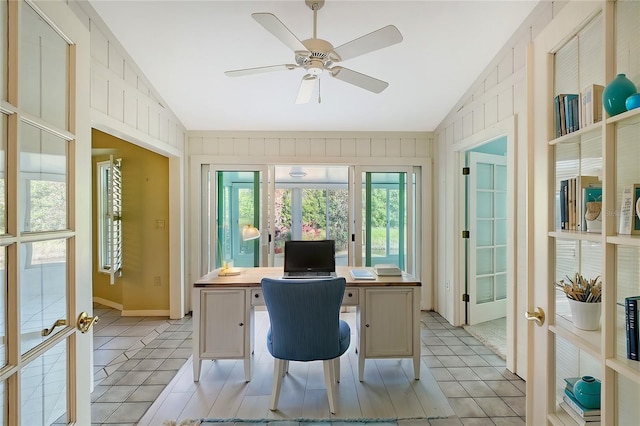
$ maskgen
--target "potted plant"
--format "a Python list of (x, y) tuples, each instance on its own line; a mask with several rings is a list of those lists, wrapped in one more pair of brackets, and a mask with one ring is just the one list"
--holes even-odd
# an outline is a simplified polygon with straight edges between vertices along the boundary
[(556, 287), (563, 291), (568, 299), (572, 314), (572, 321), (577, 328), (585, 330), (597, 330), (599, 326), (601, 310), (602, 283), (599, 276), (592, 279), (586, 279), (580, 273), (576, 273), (574, 278), (566, 277), (566, 281), (563, 279), (555, 283)]

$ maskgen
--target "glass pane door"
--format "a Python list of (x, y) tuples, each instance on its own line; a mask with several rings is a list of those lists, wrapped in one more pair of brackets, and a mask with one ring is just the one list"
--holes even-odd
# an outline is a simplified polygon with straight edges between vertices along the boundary
[(350, 201), (348, 187), (348, 166), (275, 166), (275, 188), (274, 199), (275, 203), (274, 224), (274, 266), (282, 266), (284, 259), (284, 241), (289, 240), (320, 240), (331, 239), (336, 241), (336, 265), (348, 265), (349, 211)]
[(263, 202), (261, 195), (261, 188), (263, 172), (254, 170), (221, 170), (209, 165), (204, 165), (202, 171), (202, 226), (203, 230), (202, 247), (202, 270), (203, 274), (226, 265), (246, 268), (260, 266), (262, 259), (260, 242), (263, 238), (259, 235), (251, 237), (244, 231), (249, 227), (261, 234), (261, 224), (260, 203)]
[[(92, 333), (82, 334), (76, 329), (76, 319), (81, 311), (91, 312), (91, 219), (86, 212), (91, 210), (90, 130), (89, 105), (77, 103), (89, 89), (83, 78), (75, 79), (89, 63), (89, 33), (80, 21), (71, 16), (61, 17), (61, 11), (69, 14), (66, 4), (57, 2), (2, 1), (0, 7), (0, 40), (4, 41), (0, 61), (4, 66), (1, 95), (4, 106), (1, 113), (0, 188), (0, 264), (2, 291), (1, 298), (0, 390), (3, 406), (0, 424), (48, 425), (53, 424), (90, 424), (91, 350)], [(90, 286), (76, 286), (77, 281)], [(5, 90), (8, 86), (18, 90)]]
[(363, 195), (362, 212), (362, 228), (363, 244), (362, 261), (364, 266), (373, 266), (377, 264), (394, 264), (405, 270), (407, 266), (406, 262), (407, 244), (407, 172), (364, 172), (362, 178), (362, 191)]

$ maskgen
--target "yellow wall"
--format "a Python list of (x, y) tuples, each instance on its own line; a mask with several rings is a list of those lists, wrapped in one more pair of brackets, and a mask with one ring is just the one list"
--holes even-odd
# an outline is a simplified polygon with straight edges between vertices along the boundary
[(97, 219), (95, 213), (93, 219), (93, 295), (122, 305), (123, 311), (169, 310), (169, 200), (168, 196), (169, 178), (168, 159), (138, 146), (94, 129), (92, 133), (93, 165), (93, 211), (97, 212), (96, 181), (96, 162), (108, 160), (110, 154), (122, 159), (122, 216), (123, 260), (122, 277), (116, 279), (115, 285), (109, 285), (109, 275), (97, 272), (98, 265), (97, 252)]

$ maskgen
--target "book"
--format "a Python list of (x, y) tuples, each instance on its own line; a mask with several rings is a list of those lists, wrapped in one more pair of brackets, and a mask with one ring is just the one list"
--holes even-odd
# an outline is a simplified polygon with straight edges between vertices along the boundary
[(584, 418), (579, 416), (570, 406), (564, 399), (569, 397), (563, 397), (563, 401), (559, 403), (560, 407), (571, 416), (574, 421), (581, 426), (597, 426), (601, 425), (600, 416), (597, 416), (597, 418)]
[(566, 133), (570, 133), (578, 130), (577, 119), (578, 114), (576, 109), (577, 105), (578, 94), (566, 94), (564, 97), (564, 103), (566, 122)]
[(562, 180), (560, 183), (560, 204), (561, 226), (561, 230), (568, 230), (568, 180)]
[(636, 361), (640, 360), (638, 352), (639, 352), (639, 347), (640, 339), (638, 325), (639, 327), (639, 319), (638, 317), (639, 313), (638, 308), (640, 304), (640, 296), (625, 297), (625, 323), (627, 347), (627, 358)]
[(568, 389), (565, 389), (565, 393), (563, 396), (563, 401), (569, 405), (574, 412), (580, 417), (584, 418), (589, 417), (598, 417), (602, 414), (600, 409), (592, 409), (584, 407), (574, 396), (572, 391), (568, 391)]
[(575, 208), (576, 204), (575, 196), (576, 182), (576, 178), (572, 178), (567, 181), (569, 181), (569, 185), (568, 189), (569, 193), (568, 198), (568, 211), (569, 221), (568, 230), (576, 230), (576, 212)]
[(398, 267), (397, 265), (393, 264), (379, 264), (374, 266), (374, 271), (377, 275), (382, 276), (398, 276), (402, 275), (402, 271)]
[(351, 277), (355, 280), (375, 280), (376, 278), (374, 274), (368, 270), (366, 269), (350, 269), (350, 273)]
[(620, 209), (619, 228), (618, 233), (628, 235), (632, 233), (635, 211), (635, 202), (634, 185), (629, 185), (624, 187), (622, 194)]
[(591, 84), (584, 88), (581, 93), (581, 117), (583, 121), (583, 127), (589, 126), (602, 120), (602, 111), (603, 111), (602, 94), (605, 86), (595, 84)]

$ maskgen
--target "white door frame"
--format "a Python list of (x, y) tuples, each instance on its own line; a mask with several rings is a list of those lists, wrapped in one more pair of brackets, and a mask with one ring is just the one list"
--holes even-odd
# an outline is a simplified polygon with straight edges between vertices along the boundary
[(523, 370), (526, 365), (526, 353), (516, 352), (518, 335), (522, 340), (526, 334), (526, 321), (517, 317), (516, 311), (519, 292), (515, 274), (516, 262), (516, 203), (515, 190), (517, 186), (515, 169), (516, 149), (516, 132), (517, 116), (511, 116), (480, 132), (452, 145), (449, 149), (454, 162), (459, 167), (454, 172), (454, 210), (457, 214), (454, 220), (453, 261), (453, 289), (452, 287), (454, 325), (462, 325), (465, 321), (465, 304), (463, 300), (466, 265), (465, 244), (462, 238), (462, 232), (465, 228), (465, 178), (462, 174), (462, 169), (465, 165), (465, 152), (492, 140), (505, 136), (507, 140), (507, 287), (507, 334), (506, 365), (511, 372), (516, 372), (519, 365)]

